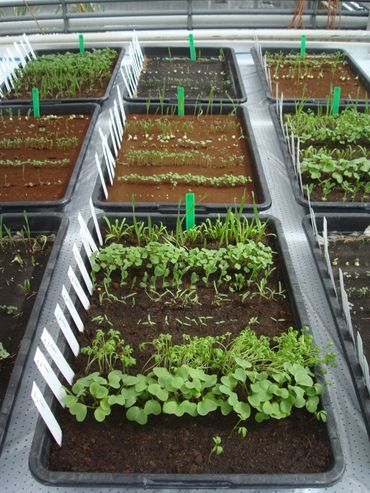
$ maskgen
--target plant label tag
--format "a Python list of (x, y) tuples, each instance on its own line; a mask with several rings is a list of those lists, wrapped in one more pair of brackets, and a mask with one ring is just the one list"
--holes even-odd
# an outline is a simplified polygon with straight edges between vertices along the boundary
[(78, 215), (78, 221), (80, 225), (80, 226), (84, 231), (86, 238), (87, 239), (91, 249), (93, 252), (97, 252), (98, 250), (98, 248), (86, 224), (80, 212)]
[(128, 93), (129, 97), (132, 98), (133, 94), (130, 86), (128, 82), (125, 74), (123, 69), (123, 65), (121, 64), (120, 70), (122, 79), (124, 82), (124, 84)]
[(87, 257), (91, 267), (93, 262), (90, 257), (91, 257), (92, 253), (93, 253), (87, 240), (83, 229), (81, 227), (80, 230), (80, 237)]
[(111, 185), (113, 184), (113, 180), (115, 172), (114, 169), (114, 161), (113, 159), (113, 164), (109, 156), (108, 151), (110, 151), (105, 137), (103, 133), (99, 127), (99, 133), (101, 138), (102, 144), (103, 153)]
[(57, 304), (54, 313), (59, 326), (61, 329), (73, 353), (76, 357), (79, 353), (79, 345), (77, 340), (68, 322), (65, 317), (63, 312), (59, 304)]
[(9, 83), (8, 80), (7, 72), (6, 71), (4, 62), (0, 62), (1, 77), (3, 81), (5, 84), (6, 89), (9, 93), (11, 90), (11, 88)]
[(118, 103), (119, 107), (122, 121), (122, 125), (123, 127), (126, 119), (126, 117), (122, 101), (122, 96), (118, 84), (117, 86)]
[(370, 381), (369, 366), (367, 360), (367, 359), (364, 354), (363, 359), (363, 371), (365, 379), (365, 383), (368, 391), (370, 395)]
[(47, 351), (68, 383), (71, 385), (73, 381), (74, 375), (73, 371), (67, 362), (50, 334), (45, 327), (42, 333), (41, 339)]
[(68, 272), (68, 276), (75, 291), (86, 311), (90, 308), (90, 303), (80, 283), (71, 266), (69, 266)]
[[(110, 112), (111, 126), (111, 136), (113, 140), (113, 137), (114, 136), (117, 147), (117, 151), (116, 155), (117, 157), (119, 146), (120, 148), (120, 140), (119, 133), (116, 120), (114, 114), (114, 113), (111, 108), (109, 111)], [(112, 127), (113, 129), (113, 135), (112, 134)]]
[(64, 285), (63, 285), (61, 294), (67, 308), (79, 332), (83, 332), (84, 328), (84, 327), (83, 323), (75, 306), (72, 301), (68, 292)]
[(23, 69), (26, 65), (26, 62), (22, 52), (21, 51), (17, 43), (15, 41), (13, 44), (16, 51), (17, 51), (20, 61), (20, 63)]
[(357, 332), (357, 350), (359, 363), (361, 367), (361, 368), (363, 372), (364, 366), (364, 359), (363, 342), (361, 336), (359, 332)]
[(355, 341), (351, 318), (347, 294), (344, 287), (344, 283), (343, 274), (341, 269), (339, 269), (339, 273), (340, 289), (341, 294), (342, 308), (346, 323), (352, 339), (355, 345)]
[(19, 41), (22, 48), (24, 52), (26, 59), (26, 63), (28, 59), (29, 62), (30, 60), (31, 62), (31, 57), (29, 53), (29, 51), (26, 47), (21, 38), (20, 41)]
[(34, 357), (34, 361), (38, 369), (51, 390), (64, 409), (65, 406), (63, 400), (66, 395), (66, 393), (62, 385), (41, 350), (37, 346), (36, 352)]
[(98, 172), (102, 186), (105, 198), (106, 199), (108, 199), (108, 193), (104, 178), (100, 164), (100, 163), (97, 152), (96, 154), (95, 152), (95, 160), (98, 171)]
[(91, 197), (90, 196), (89, 202), (90, 210), (93, 220), (96, 232), (98, 239), (100, 247), (101, 246), (103, 245), (103, 241), (99, 225), (97, 219), (97, 218), (95, 210)]
[(117, 157), (118, 151), (117, 140), (114, 126), (113, 121), (113, 116), (112, 111), (110, 108), (109, 130), (110, 135), (113, 146), (114, 154), (115, 157)]
[(22, 36), (28, 49), (31, 54), (32, 58), (36, 59), (36, 55), (25, 33), (24, 32), (23, 36)]
[(129, 82), (131, 89), (132, 95), (135, 93), (136, 89), (134, 78), (132, 71), (133, 70), (132, 67), (131, 60), (127, 58), (123, 66), (125, 70), (126, 76)]
[(89, 293), (90, 293), (91, 296), (93, 292), (93, 287), (91, 279), (87, 270), (84, 263), (76, 244), (74, 244), (72, 249), (76, 262)]
[(33, 383), (31, 397), (36, 407), (44, 421), (50, 432), (60, 447), (62, 444), (62, 431), (59, 425), (37, 385), (34, 381)]
[(122, 123), (120, 118), (119, 113), (118, 107), (116, 99), (114, 101), (114, 115), (116, 124), (119, 134), (119, 142), (121, 142), (123, 135), (123, 128)]

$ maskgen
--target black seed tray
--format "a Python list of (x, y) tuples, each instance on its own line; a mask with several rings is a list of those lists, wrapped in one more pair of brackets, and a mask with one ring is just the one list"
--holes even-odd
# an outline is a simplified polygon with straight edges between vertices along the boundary
[[(236, 108), (236, 113), (241, 119), (243, 133), (246, 137), (253, 165), (253, 182), (256, 188), (257, 194), (260, 198), (260, 202), (256, 202), (256, 208), (261, 211), (271, 207), (271, 197), (268, 189), (258, 148), (255, 139), (247, 108), (240, 106)], [(92, 197), (95, 206), (104, 210), (109, 211), (132, 212), (132, 202), (111, 202), (105, 201), (104, 194), (99, 176), (97, 176)], [(135, 211), (139, 212), (169, 214), (178, 214), (179, 209), (179, 205), (174, 203), (146, 202), (135, 202)], [(228, 208), (241, 206), (238, 204), (231, 203), (225, 204), (207, 203), (203, 202), (195, 207), (196, 214), (220, 213), (225, 213)], [(125, 104), (124, 109), (126, 114), (147, 114), (147, 109), (145, 105), (131, 104)], [(165, 104), (161, 107), (156, 104), (151, 104), (149, 110), (149, 114), (166, 114), (167, 111), (174, 110), (177, 112), (177, 107)], [(213, 115), (224, 114), (230, 114), (234, 108), (229, 105), (217, 106), (219, 105), (213, 105)], [(193, 115), (195, 111), (203, 110), (204, 115), (207, 111), (207, 105), (185, 105), (185, 114)], [(107, 185), (109, 182), (108, 171), (102, 163), (103, 174)], [(243, 204), (243, 209), (247, 211), (252, 211), (254, 204)], [(184, 202), (180, 207), (180, 212), (185, 210)]]
[[(200, 474), (131, 474), (51, 471), (46, 467), (52, 439), (41, 417), (38, 418), (30, 453), (29, 462), (30, 469), (35, 478), (43, 483), (52, 486), (101, 487), (146, 488), (158, 489), (163, 488), (173, 491), (179, 488), (207, 488), (212, 489), (252, 487), (321, 487), (328, 486), (339, 480), (343, 473), (345, 465), (329, 395), (325, 392), (321, 402), (328, 414), (327, 429), (331, 446), (332, 462), (330, 470), (323, 473), (299, 474), (224, 474), (220, 475)], [(290, 258), (287, 244), (284, 238), (280, 222), (272, 217), (264, 217), (262, 221), (268, 220), (270, 228), (277, 236), (277, 252), (282, 263), (283, 279), (296, 321), (299, 326), (307, 325), (308, 318), (299, 286)], [(153, 223), (163, 222), (166, 226), (174, 228), (176, 224), (176, 217), (163, 218), (159, 214), (150, 216)], [(54, 412), (59, 404), (48, 389), (44, 396)], [(107, 214), (110, 221), (126, 217), (128, 222), (132, 224), (132, 215), (116, 214)], [(218, 216), (196, 216), (196, 222), (200, 223), (209, 217), (214, 218)], [(71, 356), (71, 352), (66, 346), (64, 339), (60, 337), (60, 343), (64, 345), (64, 352)], [(146, 221), (148, 214), (135, 214), (136, 219)], [(99, 214), (98, 219), (100, 226), (104, 226), (103, 214)], [(93, 223), (91, 219), (88, 227), (93, 230)], [(252, 219), (253, 215), (248, 214), (248, 218)], [(317, 376), (318, 381), (322, 381), (321, 377)]]
[[(357, 351), (353, 343), (349, 330), (345, 321), (339, 301), (334, 291), (326, 266), (324, 256), (319, 247), (312, 231), (311, 221), (309, 216), (303, 217), (303, 226), (307, 237), (319, 272), (321, 281), (332, 313), (349, 368), (356, 392), (359, 400), (367, 431), (370, 440), (370, 396), (365, 384), (360, 365), (357, 356)], [(328, 235), (333, 232), (340, 233), (344, 233), (363, 232), (370, 224), (370, 215), (366, 214), (349, 214), (343, 215), (333, 214), (315, 214), (317, 226), (319, 232), (323, 231), (323, 218), (326, 217), (327, 221)], [(356, 334), (355, 326), (354, 333)]]
[[(326, 49), (310, 48), (306, 50), (306, 54), (315, 54), (326, 53), (328, 54), (340, 52), (344, 54), (344, 58), (347, 62), (350, 68), (355, 75), (359, 77), (359, 80), (368, 92), (370, 92), (370, 81), (366, 73), (355, 61), (349, 53), (344, 50), (338, 49)], [(255, 48), (253, 47), (251, 51), (254, 62), (257, 68), (258, 75), (265, 92), (268, 99), (275, 101), (276, 99), (276, 94), (272, 94), (265, 76), (264, 70), (261, 64)], [(289, 48), (263, 47), (262, 52), (263, 56), (266, 52), (275, 53), (282, 52), (287, 54), (293, 52), (300, 53), (300, 48)], [(325, 98), (313, 98), (305, 97), (304, 101), (323, 105), (327, 102)], [(284, 97), (284, 102), (291, 103), (297, 101), (302, 101), (302, 98), (288, 98)], [(343, 98), (340, 102), (345, 103), (353, 102), (353, 100)], [(357, 102), (366, 103), (366, 99), (358, 99)]]
[[(227, 64), (228, 74), (231, 80), (232, 86), (236, 95), (232, 99), (233, 103), (241, 103), (246, 101), (247, 97), (242, 80), (234, 49), (230, 48), (223, 48), (223, 53)], [(169, 57), (169, 48), (159, 47), (144, 47), (142, 49), (144, 56), (153, 57)], [(218, 57), (220, 53), (220, 48), (201, 47), (196, 49), (197, 58), (200, 51), (202, 57)], [(182, 57), (185, 59), (190, 59), (189, 47), (170, 47), (171, 57)], [(139, 97), (130, 97), (126, 88), (123, 93), (123, 97), (126, 101), (133, 102), (144, 103), (148, 100), (149, 94)], [(188, 97), (185, 90), (185, 104), (197, 103), (208, 103), (208, 98), (204, 98)], [(226, 95), (221, 98), (214, 98), (215, 103), (220, 103), (230, 104), (230, 99)], [(163, 102), (168, 103), (177, 104), (177, 97), (167, 98), (163, 98)], [(160, 102), (159, 98), (157, 94), (151, 94), (150, 97), (151, 102), (156, 103)], [(141, 73), (140, 77), (144, 76)], [(158, 89), (162, 89), (160, 86)]]
[[(309, 205), (308, 201), (303, 195), (299, 185), (297, 176), (295, 175), (293, 162), (281, 128), (279, 118), (276, 111), (276, 103), (270, 105), (270, 113), (277, 134), (284, 160), (287, 165), (288, 174), (290, 179), (296, 201), (301, 205), (308, 209)], [(311, 206), (315, 211), (322, 212), (353, 212), (351, 213), (370, 211), (370, 203), (366, 202), (342, 202), (320, 201), (311, 201)], [(296, 112), (296, 104), (291, 102), (291, 103), (283, 103), (283, 115), (288, 113), (291, 114)], [(317, 113), (320, 106), (312, 104), (304, 104), (303, 107), (306, 110), (310, 109), (315, 113)], [(358, 104), (356, 109), (360, 112), (364, 112), (367, 105)], [(338, 110), (342, 111), (346, 106), (346, 104), (341, 104)], [(321, 107), (325, 109), (326, 103)]]
[[(52, 249), (48, 260), (45, 269), (24, 334), (13, 368), (8, 385), (6, 393), (0, 407), (0, 453), (4, 442), (13, 407), (24, 370), (33, 338), (36, 331), (39, 318), (49, 286), (50, 280), (57, 260), (59, 255), (59, 251), (65, 237), (68, 225), (68, 219), (63, 218), (61, 214), (53, 213), (44, 214), (36, 213), (32, 213), (27, 215), (28, 220), (31, 232), (34, 234), (44, 233), (56, 235)], [(24, 215), (20, 214), (1, 214), (2, 222), (9, 227), (13, 233), (19, 231), (24, 224)]]
[[(42, 104), (76, 103), (97, 103), (102, 104), (107, 101), (111, 94), (113, 86), (115, 80), (121, 64), (121, 61), (124, 55), (124, 49), (116, 48), (111, 48), (118, 52), (118, 56), (112, 74), (104, 95), (95, 97), (86, 97), (64, 98), (51, 99), (53, 98), (40, 99), (40, 105), (42, 110)], [(35, 50), (36, 56), (55, 54), (74, 53), (78, 53), (80, 49), (48, 49), (46, 50)], [(32, 98), (25, 99), (10, 98), (12, 99), (0, 99), (0, 105), (32, 104)], [(6, 95), (7, 91), (4, 83), (0, 87), (4, 95)], [(85, 50), (89, 52), (89, 49)]]
[[(0, 201), (0, 212), (13, 212), (17, 211), (22, 212), (25, 210), (30, 211), (43, 211), (47, 209), (57, 211), (62, 209), (71, 199), (90, 140), (97, 120), (102, 107), (97, 104), (89, 103), (80, 103), (78, 104), (66, 103), (55, 105), (50, 104), (46, 105), (40, 105), (40, 112), (41, 116), (48, 115), (65, 115), (80, 114), (91, 115), (91, 120), (77, 158), (67, 187), (63, 198), (55, 201), (22, 201), (10, 202)], [(5, 111), (12, 108), (14, 114), (26, 115), (32, 109), (32, 105), (9, 106), (0, 106), (0, 111)]]

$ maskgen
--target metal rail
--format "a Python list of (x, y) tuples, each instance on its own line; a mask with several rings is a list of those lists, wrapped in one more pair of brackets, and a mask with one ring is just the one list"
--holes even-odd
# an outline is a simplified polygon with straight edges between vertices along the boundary
[[(102, 0), (95, 2), (68, 0), (24, 0), (4, 1), (0, 0), (0, 34), (5, 35), (24, 33), (57, 33), (114, 31), (160, 29), (205, 29), (213, 26), (221, 29), (236, 28), (288, 28), (296, 5), (296, 0), (272, 0), (268, 3), (249, 0), (141, 0)], [(370, 0), (362, 2), (342, 1), (341, 11), (336, 20), (336, 27), (342, 29), (370, 29)], [(313, 0), (306, 2), (302, 17), (305, 29), (321, 29), (326, 28), (328, 12), (327, 2)]]

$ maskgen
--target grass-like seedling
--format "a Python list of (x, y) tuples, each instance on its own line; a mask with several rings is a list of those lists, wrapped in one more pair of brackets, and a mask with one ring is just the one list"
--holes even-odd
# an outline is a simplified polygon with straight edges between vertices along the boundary
[(50, 98), (75, 97), (82, 93), (86, 96), (93, 96), (96, 92), (96, 87), (101, 88), (105, 86), (107, 79), (111, 76), (112, 65), (117, 56), (117, 52), (109, 48), (104, 49), (93, 50), (82, 53), (73, 53), (42, 55), (28, 63), (24, 69), (18, 73), (15, 82), (14, 95), (18, 97), (26, 94), (30, 96), (33, 87), (39, 87), (40, 98)]

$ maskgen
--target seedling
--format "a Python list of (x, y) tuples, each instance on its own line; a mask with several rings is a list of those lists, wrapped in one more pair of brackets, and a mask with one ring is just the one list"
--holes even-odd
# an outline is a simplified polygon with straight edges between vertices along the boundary
[(220, 436), (218, 435), (216, 435), (212, 437), (213, 445), (211, 449), (210, 453), (208, 457), (208, 463), (210, 463), (212, 455), (214, 454), (214, 455), (218, 456), (222, 454), (224, 450), (221, 443), (222, 443), (222, 440)]

